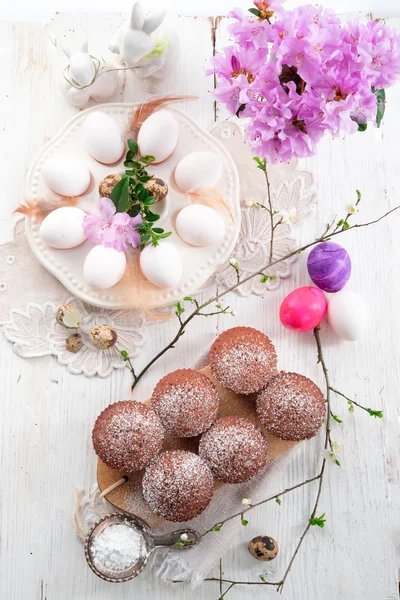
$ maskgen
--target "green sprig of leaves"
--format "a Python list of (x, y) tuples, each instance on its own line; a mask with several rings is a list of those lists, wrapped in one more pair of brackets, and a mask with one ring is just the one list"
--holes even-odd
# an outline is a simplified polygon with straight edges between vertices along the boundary
[(383, 418), (383, 411), (379, 410), (375, 410), (368, 408), (367, 409), (367, 413), (368, 411), (369, 415), (375, 418)]
[(253, 157), (253, 159), (256, 163), (258, 168), (264, 171), (266, 168), (266, 159), (260, 159), (260, 158), (256, 156), (257, 157)]
[(309, 519), (309, 522), (311, 526), (317, 526), (323, 529), (326, 521), (325, 517), (325, 513), (324, 513), (319, 517), (314, 517)]
[(332, 419), (336, 421), (338, 423), (342, 423), (343, 421), (336, 415), (332, 413), (331, 414)]
[(152, 176), (148, 174), (147, 167), (155, 160), (153, 156), (143, 156), (137, 159), (138, 145), (132, 138), (127, 141), (128, 149), (124, 160), (125, 174), (121, 179), (114, 187), (111, 193), (111, 199), (116, 208), (117, 212), (125, 212), (134, 217), (140, 214), (143, 220), (142, 224), (138, 229), (141, 239), (142, 248), (148, 241), (154, 246), (158, 245), (160, 240), (170, 236), (173, 232), (165, 232), (163, 228), (158, 227), (153, 225), (160, 219), (160, 215), (152, 211), (152, 206), (155, 202), (155, 198), (150, 193), (144, 184), (151, 180)]
[(264, 284), (268, 282), (266, 281), (272, 281), (276, 280), (277, 277), (275, 276), (262, 275), (260, 279), (260, 283)]

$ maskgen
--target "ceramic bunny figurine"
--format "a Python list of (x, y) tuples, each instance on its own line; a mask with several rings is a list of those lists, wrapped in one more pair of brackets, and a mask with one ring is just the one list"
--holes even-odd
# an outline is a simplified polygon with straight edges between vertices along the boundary
[(116, 89), (118, 82), (118, 71), (107, 71), (107, 68), (111, 68), (102, 59), (98, 59), (89, 55), (87, 41), (81, 45), (80, 51), (74, 52), (67, 44), (63, 43), (61, 47), (64, 53), (70, 60), (68, 67), (65, 70), (60, 85), (62, 93), (69, 103), (78, 107), (84, 107), (89, 101), (91, 97), (96, 101), (100, 102), (104, 101), (113, 95)]
[(156, 92), (164, 80), (176, 67), (179, 56), (179, 46), (177, 34), (172, 31), (156, 31), (162, 23), (166, 15), (166, 11), (162, 10), (146, 16), (140, 2), (135, 2), (132, 9), (130, 20), (118, 29), (109, 46), (110, 51), (118, 55), (121, 63), (131, 68), (140, 77), (146, 80), (149, 92)]

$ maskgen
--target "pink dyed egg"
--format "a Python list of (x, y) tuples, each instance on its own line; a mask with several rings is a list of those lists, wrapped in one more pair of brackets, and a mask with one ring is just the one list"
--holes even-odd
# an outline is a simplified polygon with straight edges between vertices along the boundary
[(318, 326), (321, 322), (327, 310), (327, 301), (324, 292), (316, 287), (309, 286), (305, 286), (296, 289), (287, 296), (283, 301), (280, 308), (280, 320), (285, 327), (292, 330), (303, 332), (311, 330)]

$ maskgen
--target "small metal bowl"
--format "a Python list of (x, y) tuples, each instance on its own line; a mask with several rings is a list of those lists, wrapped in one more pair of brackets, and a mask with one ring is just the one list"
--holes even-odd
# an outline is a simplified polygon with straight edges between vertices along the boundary
[[(147, 564), (150, 554), (156, 549), (160, 547), (170, 547), (179, 550), (186, 550), (192, 548), (198, 544), (199, 540), (199, 534), (195, 531), (191, 529), (182, 529), (163, 536), (153, 536), (147, 524), (136, 516), (119, 513), (113, 513), (105, 516), (94, 525), (87, 536), (85, 543), (85, 556), (88, 564), (91, 569), (97, 576), (106, 581), (114, 583), (122, 583), (133, 579), (141, 573)], [(92, 554), (92, 546), (93, 540), (98, 537), (109, 525), (123, 524), (134, 529), (142, 536), (143, 540), (141, 547), (141, 553), (137, 561), (127, 568), (123, 570), (111, 570), (106, 567), (94, 562)], [(180, 547), (175, 547), (174, 544), (180, 540), (180, 536), (185, 533), (189, 538), (184, 545)]]

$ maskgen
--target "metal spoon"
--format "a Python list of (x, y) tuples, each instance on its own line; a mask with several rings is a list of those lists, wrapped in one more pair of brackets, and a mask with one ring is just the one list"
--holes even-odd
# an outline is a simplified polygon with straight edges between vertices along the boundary
[[(158, 548), (163, 547), (170, 547), (178, 550), (189, 549), (197, 545), (199, 541), (199, 534), (195, 531), (191, 529), (181, 529), (163, 536), (154, 536), (146, 523), (137, 517), (120, 513), (113, 513), (102, 517), (93, 527), (87, 536), (85, 543), (85, 556), (89, 566), (94, 573), (99, 577), (109, 582), (125, 582), (133, 579), (139, 575), (145, 567), (152, 552)], [(116, 571), (108, 569), (97, 561), (94, 563), (92, 551), (92, 545), (95, 538), (98, 537), (108, 526), (117, 524), (124, 524), (136, 530), (142, 537), (141, 552), (139, 557), (132, 565), (125, 569)], [(186, 534), (189, 538), (182, 547), (174, 547), (174, 544), (179, 541), (182, 534)]]

